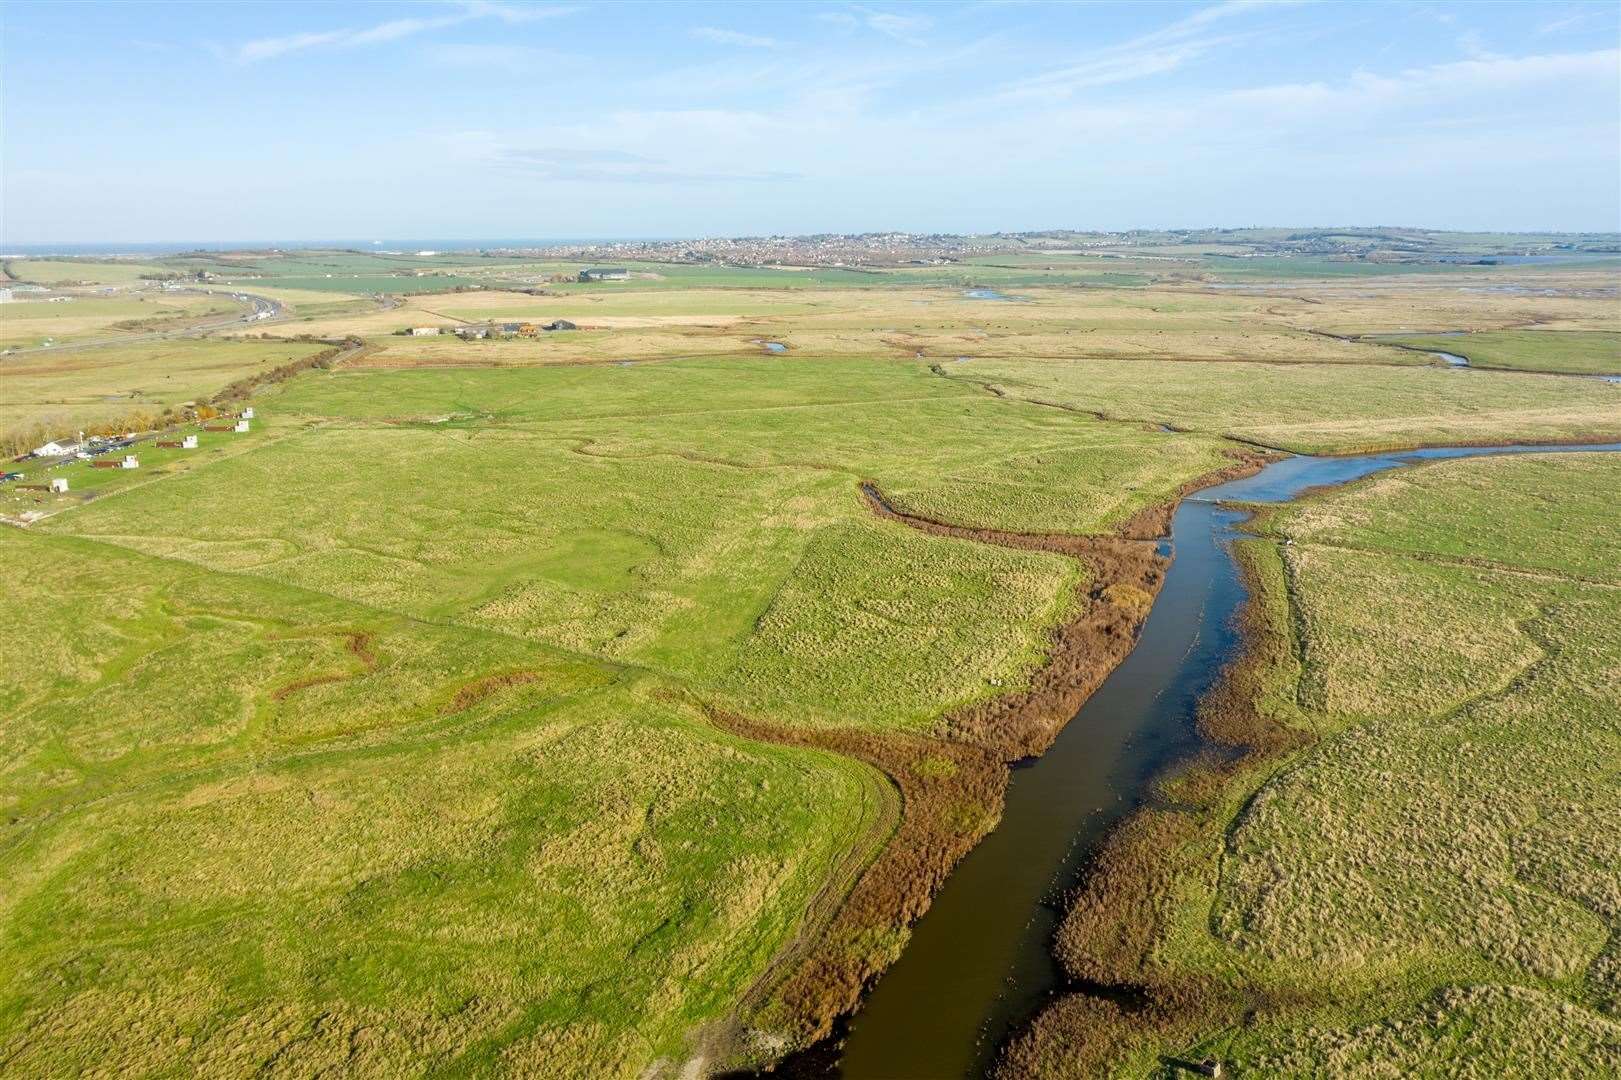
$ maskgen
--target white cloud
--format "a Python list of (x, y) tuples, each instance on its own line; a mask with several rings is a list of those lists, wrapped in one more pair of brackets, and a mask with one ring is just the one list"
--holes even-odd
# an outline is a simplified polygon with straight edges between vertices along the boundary
[(1115, 45), (1100, 48), (1063, 67), (1010, 84), (1002, 93), (1016, 97), (1043, 97), (1066, 96), (1078, 90), (1140, 79), (1172, 71), (1216, 50), (1253, 41), (1258, 33), (1213, 33), (1208, 29), (1216, 23), (1257, 12), (1269, 12), (1297, 5), (1302, 0), (1229, 0), (1201, 9), (1166, 26)]
[(453, 5), (452, 10), (443, 15), (427, 17), (410, 17), (386, 21), (369, 27), (294, 34), (250, 40), (238, 46), (233, 55), (241, 63), (252, 63), (272, 59), (292, 53), (327, 47), (347, 48), (391, 42), (433, 30), (445, 29), (477, 20), (492, 19), (512, 24), (562, 16), (574, 12), (574, 8), (551, 6), (521, 6), (478, 0)]
[(719, 44), (730, 45), (749, 48), (775, 48), (781, 43), (774, 38), (749, 34), (728, 29), (711, 27), (700, 27), (690, 31), (691, 36)]
[(851, 29), (866, 28), (893, 39), (910, 44), (921, 44), (921, 35), (934, 25), (934, 20), (928, 16), (916, 15), (901, 15), (852, 4), (849, 10), (818, 13), (817, 18), (822, 21)]

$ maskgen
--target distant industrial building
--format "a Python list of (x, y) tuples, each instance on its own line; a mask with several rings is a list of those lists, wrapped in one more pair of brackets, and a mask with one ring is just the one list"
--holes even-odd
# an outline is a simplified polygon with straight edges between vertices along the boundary
[(580, 282), (606, 281), (621, 281), (628, 280), (630, 275), (628, 269), (622, 268), (588, 268), (582, 270), (577, 277)]

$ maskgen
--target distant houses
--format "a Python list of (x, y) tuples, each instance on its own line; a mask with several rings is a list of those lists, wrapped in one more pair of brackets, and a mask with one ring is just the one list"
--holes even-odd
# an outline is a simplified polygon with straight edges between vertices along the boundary
[(628, 280), (630, 275), (627, 268), (587, 268), (580, 271), (578, 278), (579, 282), (616, 281), (623, 281)]
[(436, 326), (432, 327), (412, 327), (409, 331), (409, 335), (414, 337), (429, 336), (436, 336), (441, 333), (441, 329)]

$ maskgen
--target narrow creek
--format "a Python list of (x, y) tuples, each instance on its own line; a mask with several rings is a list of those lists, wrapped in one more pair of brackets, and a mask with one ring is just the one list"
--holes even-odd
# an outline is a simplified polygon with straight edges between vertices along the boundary
[(943, 1080), (986, 1075), (1002, 1042), (1065, 983), (1049, 947), (1060, 918), (1062, 894), (1082, 876), (1087, 859), (1107, 830), (1151, 796), (1151, 781), (1158, 772), (1199, 747), (1194, 708), (1239, 647), (1234, 618), (1246, 596), (1229, 546), (1246, 514), (1221, 502), (1280, 503), (1314, 486), (1346, 483), (1380, 471), (1424, 460), (1526, 452), (1621, 449), (1620, 444), (1444, 448), (1344, 457), (1293, 456), (1270, 465), (1256, 475), (1208, 488), (1184, 500), (1174, 515), (1169, 546), (1175, 558), (1135, 648), (1078, 712), (1045, 755), (1014, 767), (1001, 824), (960, 863), (915, 929), (900, 959), (879, 981), (836, 1039), (785, 1063), (782, 1075), (875, 1080)]

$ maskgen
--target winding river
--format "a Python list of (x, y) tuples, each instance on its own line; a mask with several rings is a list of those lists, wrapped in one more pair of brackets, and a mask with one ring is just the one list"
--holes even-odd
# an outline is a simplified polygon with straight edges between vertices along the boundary
[(843, 1047), (824, 1046), (786, 1064), (786, 1075), (838, 1076), (855, 1080), (981, 1076), (990, 1068), (1001, 1042), (1065, 983), (1050, 950), (1063, 892), (1081, 876), (1087, 858), (1106, 831), (1150, 797), (1150, 781), (1160, 770), (1199, 747), (1194, 707), (1240, 646), (1234, 619), (1246, 595), (1229, 545), (1247, 514), (1222, 502), (1280, 503), (1311, 487), (1345, 483), (1377, 472), (1424, 460), (1537, 451), (1621, 450), (1620, 444), (1431, 449), (1346, 457), (1291, 457), (1272, 464), (1253, 476), (1208, 488), (1183, 501), (1174, 516), (1170, 541), (1175, 558), (1134, 650), (1091, 697), (1044, 756), (1014, 767), (1001, 824), (959, 864), (915, 930), (901, 958), (880, 980), (845, 1029)]

